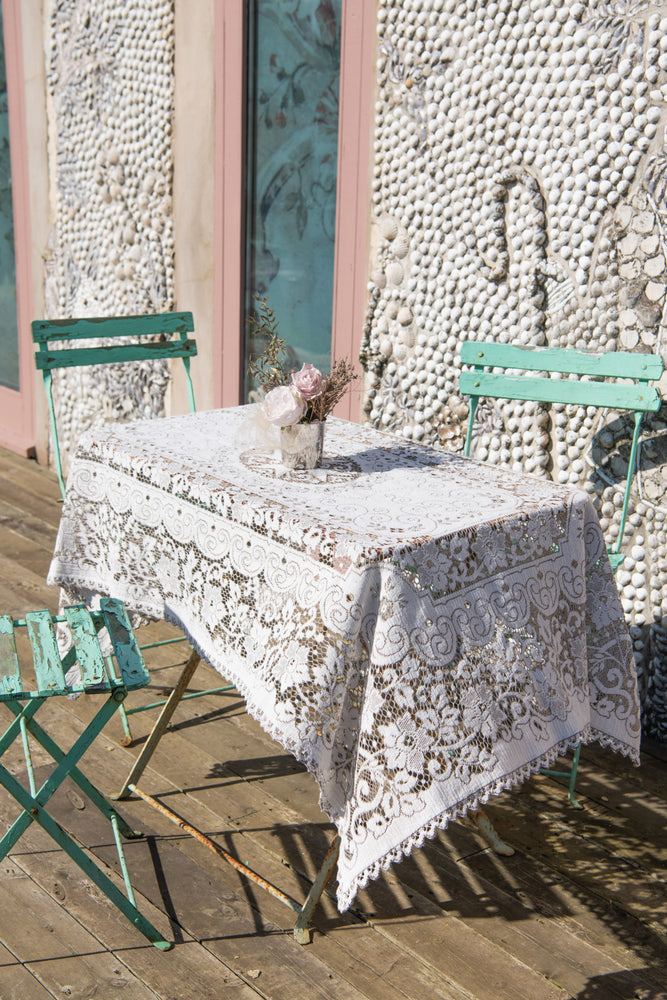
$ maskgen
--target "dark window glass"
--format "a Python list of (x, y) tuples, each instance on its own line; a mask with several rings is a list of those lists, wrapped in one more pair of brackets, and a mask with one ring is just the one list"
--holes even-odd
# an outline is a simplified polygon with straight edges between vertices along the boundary
[[(266, 297), (277, 318), (279, 336), (288, 342), (292, 366), (309, 362), (326, 371), (330, 364), (336, 198), (341, 9), (343, 0), (254, 0), (249, 4), (248, 55), (246, 268), (245, 310), (254, 309), (257, 297)], [(262, 352), (262, 343), (250, 344), (246, 335), (246, 356)]]

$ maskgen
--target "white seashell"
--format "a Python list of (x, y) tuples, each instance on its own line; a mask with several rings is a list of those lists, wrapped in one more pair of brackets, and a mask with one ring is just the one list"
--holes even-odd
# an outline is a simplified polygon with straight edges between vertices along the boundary
[(395, 285), (401, 284), (404, 278), (404, 270), (403, 265), (396, 261), (391, 261), (386, 268), (386, 277), (389, 282)]
[(415, 345), (416, 339), (414, 330), (411, 327), (407, 326), (401, 329), (398, 336), (398, 341), (408, 348), (413, 348)]
[(644, 290), (644, 293), (649, 301), (658, 302), (663, 298), (667, 289), (667, 285), (653, 281), (649, 281)]
[(398, 226), (395, 220), (389, 216), (385, 216), (380, 220), (379, 229), (384, 237), (389, 240), (393, 240), (398, 234)]

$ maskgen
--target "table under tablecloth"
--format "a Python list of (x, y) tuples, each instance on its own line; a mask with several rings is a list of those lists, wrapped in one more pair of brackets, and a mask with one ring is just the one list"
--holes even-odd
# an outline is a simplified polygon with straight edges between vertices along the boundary
[(251, 446), (251, 408), (242, 407), (94, 429), (84, 434), (72, 463), (49, 581), (89, 604), (100, 593), (121, 598), (133, 612), (181, 626), (197, 650), (244, 695), (249, 713), (315, 775), (321, 791), (321, 806), (340, 832), (338, 905), (346, 910), (359, 888), (453, 820), (547, 765), (569, 747), (595, 739), (638, 761), (640, 717), (632, 649), (596, 513), (586, 493), (395, 438), (367, 427), (331, 418), (327, 421), (323, 467), (312, 472), (284, 470), (276, 455)]

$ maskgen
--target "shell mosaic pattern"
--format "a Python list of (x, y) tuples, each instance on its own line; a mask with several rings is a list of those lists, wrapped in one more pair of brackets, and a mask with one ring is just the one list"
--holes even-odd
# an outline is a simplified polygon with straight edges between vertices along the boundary
[[(459, 344), (465, 339), (610, 350), (662, 351), (664, 338), (667, 159), (663, 141), (667, 90), (667, 7), (628, 0), (589, 2), (441, 0), (379, 0), (371, 277), (362, 359), (366, 372), (366, 413), (373, 424), (410, 438), (461, 450), (468, 405), (457, 393)], [(624, 419), (580, 408), (496, 403), (480, 405), (472, 453), (484, 460), (551, 476), (558, 482), (583, 486), (594, 497), (608, 542), (617, 537), (628, 452), (629, 431)], [(667, 459), (660, 446), (665, 424), (660, 414), (647, 423), (640, 480), (626, 536), (627, 558), (617, 577), (635, 645), (647, 732), (667, 739), (667, 554), (663, 498)]]
[[(47, 62), (50, 168), (55, 177), (55, 219), (45, 271), (45, 312), (49, 318), (132, 314), (166, 311), (174, 306), (174, 243), (171, 203), (171, 119), (173, 108), (174, 25), (172, 0), (143, 0), (139, 4), (122, 5), (112, 0), (60, 0), (52, 5), (48, 22)], [(165, 361), (54, 373), (54, 383), (61, 441), (65, 454), (72, 449), (83, 429), (107, 419), (128, 419), (162, 413), (169, 372)]]

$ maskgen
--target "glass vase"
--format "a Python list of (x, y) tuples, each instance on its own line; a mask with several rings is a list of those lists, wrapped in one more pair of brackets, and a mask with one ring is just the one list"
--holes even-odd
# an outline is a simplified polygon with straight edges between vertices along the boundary
[(306, 470), (318, 467), (321, 464), (325, 421), (312, 421), (307, 423), (300, 423), (290, 426), (281, 428), (280, 436), (281, 456), (282, 464), (289, 469), (300, 470)]

